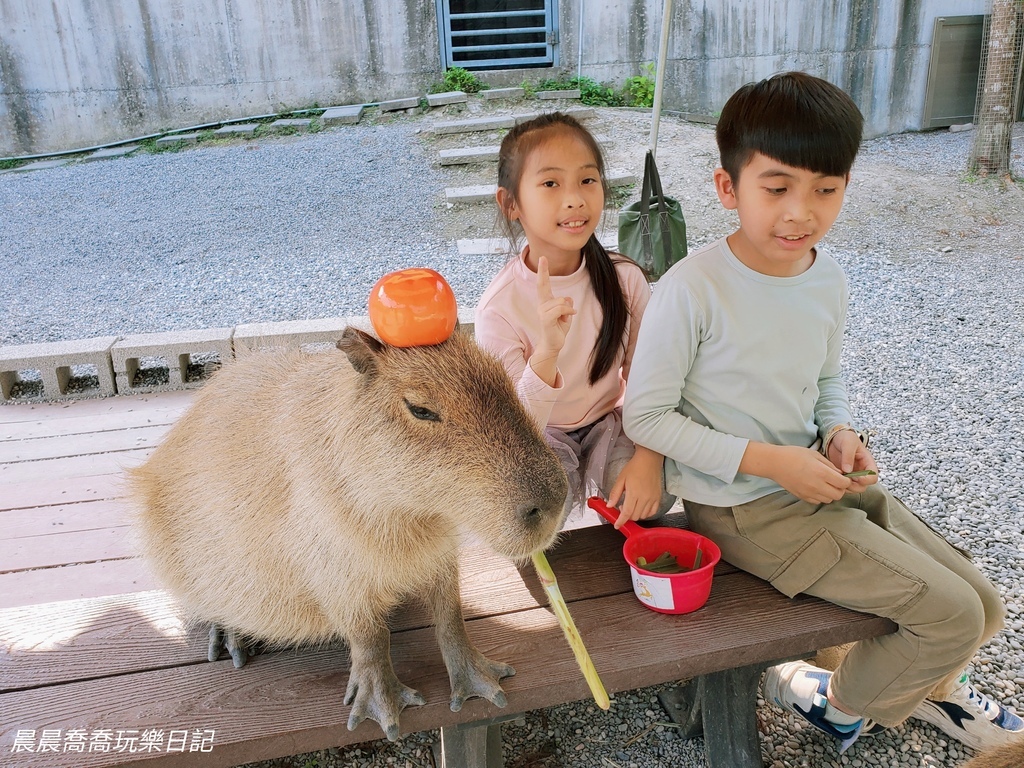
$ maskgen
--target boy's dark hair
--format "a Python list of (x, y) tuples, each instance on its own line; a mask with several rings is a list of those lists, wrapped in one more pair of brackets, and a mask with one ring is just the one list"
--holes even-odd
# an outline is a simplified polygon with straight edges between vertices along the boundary
[(717, 123), (716, 135), (722, 167), (736, 184), (742, 169), (756, 152), (788, 165), (826, 175), (845, 177), (851, 169), (861, 142), (863, 127), (863, 116), (851, 97), (832, 83), (803, 72), (788, 72), (740, 87), (728, 100)]
[[(593, 153), (606, 202), (607, 200), (604, 159), (600, 146), (591, 133), (574, 117), (560, 112), (544, 113), (517, 125), (506, 134), (500, 146), (498, 164), (498, 186), (507, 189), (506, 210), (499, 209), (499, 223), (512, 244), (516, 244), (521, 230), (509, 217), (509, 209), (518, 199), (519, 186), (527, 156), (546, 138), (559, 131), (572, 133)], [(626, 346), (625, 330), (629, 312), (615, 266), (615, 261), (634, 263), (626, 257), (616, 254), (614, 259), (603, 246), (594, 233), (583, 247), (582, 254), (587, 266), (592, 288), (602, 308), (602, 323), (600, 333), (590, 356), (591, 366), (589, 381), (591, 386), (611, 369), (618, 349)]]

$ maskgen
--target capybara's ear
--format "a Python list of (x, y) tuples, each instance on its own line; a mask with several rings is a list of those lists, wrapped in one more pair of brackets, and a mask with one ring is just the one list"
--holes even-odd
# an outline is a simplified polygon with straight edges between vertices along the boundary
[(336, 344), (338, 349), (345, 353), (353, 367), (359, 374), (375, 374), (378, 369), (378, 358), (382, 353), (384, 348), (382, 343), (372, 336), (356, 328), (349, 326), (344, 329), (341, 339)]

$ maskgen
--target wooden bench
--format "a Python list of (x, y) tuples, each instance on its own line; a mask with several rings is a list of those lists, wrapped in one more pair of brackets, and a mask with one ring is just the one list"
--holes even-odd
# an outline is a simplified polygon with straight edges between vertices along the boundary
[[(229, 660), (207, 663), (205, 629), (182, 627), (168, 599), (133, 553), (119, 487), (121, 467), (140, 462), (192, 399), (193, 392), (0, 407), (0, 764), (14, 768), (75, 765), (226, 766), (377, 739), (383, 734), (373, 721), (347, 731), (348, 708), (342, 704), (348, 669), (347, 651), (341, 646), (264, 653), (236, 671)], [(622, 536), (606, 525), (570, 531), (548, 555), (563, 593), (605, 685), (613, 693), (676, 680), (693, 680), (692, 732), (702, 721), (709, 764), (715, 768), (749, 768), (762, 765), (755, 719), (756, 688), (761, 671), (772, 662), (812, 654), (816, 649), (891, 632), (889, 621), (848, 611), (809, 597), (788, 600), (764, 582), (723, 564), (717, 570), (708, 605), (691, 615), (667, 616), (645, 609), (633, 595), (628, 570), (621, 557)], [(399, 679), (423, 692), (428, 704), (403, 711), (402, 733), (441, 728), (442, 764), (448, 768), (500, 767), (500, 722), (511, 715), (591, 697), (533, 572), (471, 546), (463, 559), (463, 601), (470, 635), (486, 656), (512, 664), (518, 673), (502, 682), (509, 701), (505, 710), (474, 698), (458, 714), (449, 710), (449, 682), (424, 610), (415, 605), (399, 611), (393, 621), (392, 654)], [(108, 752), (88, 751), (107, 734), (110, 738)]]

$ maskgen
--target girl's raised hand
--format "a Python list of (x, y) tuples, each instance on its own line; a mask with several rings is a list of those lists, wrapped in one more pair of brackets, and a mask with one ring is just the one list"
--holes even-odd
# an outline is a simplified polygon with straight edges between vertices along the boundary
[(540, 336), (535, 353), (541, 356), (552, 355), (557, 356), (564, 345), (566, 336), (571, 326), (571, 318), (576, 313), (571, 297), (554, 297), (551, 287), (548, 260), (543, 256), (538, 259), (537, 280), (538, 312), (540, 323)]

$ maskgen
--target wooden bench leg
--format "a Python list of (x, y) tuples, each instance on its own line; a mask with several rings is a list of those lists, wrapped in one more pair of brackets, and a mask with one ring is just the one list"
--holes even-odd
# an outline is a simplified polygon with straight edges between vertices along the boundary
[(699, 681), (698, 694), (702, 715), (706, 754), (709, 768), (762, 768), (759, 734), (757, 729), (756, 706), (757, 691), (761, 675), (768, 665), (762, 663), (703, 676)]
[(498, 723), (477, 725), (441, 727), (441, 768), (503, 768), (501, 725)]

